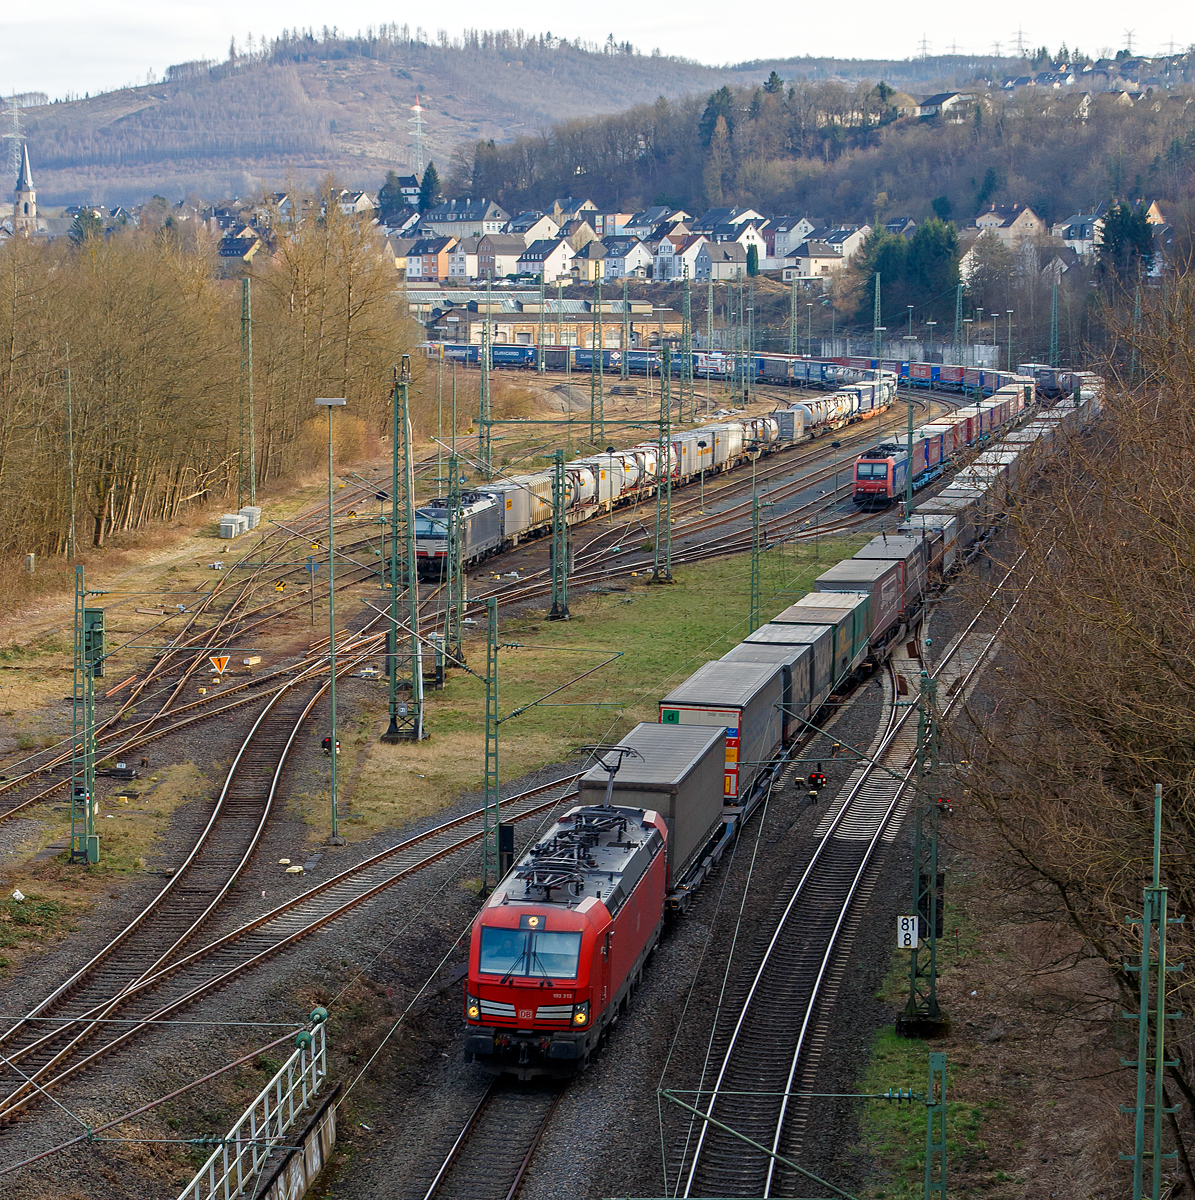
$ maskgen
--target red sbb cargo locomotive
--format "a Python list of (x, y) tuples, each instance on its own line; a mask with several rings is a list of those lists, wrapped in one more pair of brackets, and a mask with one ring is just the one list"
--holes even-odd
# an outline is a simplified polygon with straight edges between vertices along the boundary
[(552, 827), (545, 839), (528, 850), (491, 896), (473, 924), (465, 995), (466, 1057), (497, 1073), (508, 1072), (524, 1079), (542, 1075), (564, 1077), (584, 1068), (606, 1029), (620, 1014), (662, 932), (665, 911), (668, 831), (664, 820), (655, 810), (598, 805), (573, 808)]

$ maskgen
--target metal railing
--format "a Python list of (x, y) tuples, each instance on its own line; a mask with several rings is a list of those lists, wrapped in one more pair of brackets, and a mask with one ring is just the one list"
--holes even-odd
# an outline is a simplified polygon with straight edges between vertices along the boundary
[(180, 1195), (178, 1200), (229, 1200), (247, 1193), (285, 1133), (294, 1126), (327, 1077), (325, 1026), (322, 1021), (312, 1027), (309, 1041), (304, 1039), (231, 1129)]

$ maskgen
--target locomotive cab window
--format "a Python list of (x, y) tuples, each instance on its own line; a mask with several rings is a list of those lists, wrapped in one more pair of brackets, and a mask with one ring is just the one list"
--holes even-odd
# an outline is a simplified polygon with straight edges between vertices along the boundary
[(479, 972), (486, 974), (575, 979), (577, 975), (582, 934), (578, 932), (540, 930), (536, 931), (490, 927), (482, 927)]
[(416, 537), (435, 537), (446, 538), (448, 533), (447, 521), (436, 520), (416, 515), (414, 525)]
[(887, 463), (859, 463), (857, 466), (857, 477), (861, 479), (866, 478), (887, 478)]

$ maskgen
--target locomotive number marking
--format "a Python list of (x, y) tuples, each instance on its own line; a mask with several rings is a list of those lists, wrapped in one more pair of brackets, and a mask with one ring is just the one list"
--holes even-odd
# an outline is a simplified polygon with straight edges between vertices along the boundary
[(532, 1019), (534, 1015), (534, 1011), (530, 1009), (525, 1010), (519, 1010), (519, 1019)]

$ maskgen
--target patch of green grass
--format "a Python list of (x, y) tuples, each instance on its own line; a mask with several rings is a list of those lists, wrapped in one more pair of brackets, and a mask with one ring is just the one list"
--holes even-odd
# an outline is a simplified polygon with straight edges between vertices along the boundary
[[(676, 569), (673, 585), (648, 586), (646, 574), (613, 587), (575, 590), (570, 596), (570, 621), (548, 622), (541, 613), (501, 624), (498, 662), (499, 758), (500, 779), (508, 780), (544, 765), (574, 757), (578, 747), (619, 738), (640, 721), (658, 721), (658, 700), (706, 662), (720, 657), (749, 634), (750, 558), (741, 554)], [(371, 828), (403, 824), (439, 809), (459, 795), (483, 787), (485, 698), (483, 681), (464, 671), (451, 671), (444, 690), (426, 693), (425, 723), (431, 738), (420, 744), (378, 742), (387, 721), (383, 705), (373, 706), (372, 726), (346, 742), (340, 766), (343, 799), (366, 820), (357, 827), (366, 836)], [(761, 619), (766, 622), (810, 589), (816, 576), (855, 550), (863, 538), (824, 542), (817, 554), (811, 545), (765, 554), (761, 568)], [(485, 642), (476, 636), (466, 643), (466, 661), (474, 671), (485, 671)]]
[[(0, 901), (0, 948), (6, 949), (20, 946), (28, 942), (40, 941), (51, 933), (72, 929), (70, 908), (64, 903), (39, 896), (28, 895), (20, 902), (9, 896)], [(0, 960), (0, 966), (7, 967), (10, 963), (6, 957)]]
[[(863, 1197), (899, 1199), (923, 1196), (925, 1163), (926, 1111), (923, 1099), (907, 1106), (876, 1100), (864, 1102), (861, 1118), (861, 1142), (857, 1150), (872, 1159), (877, 1169), (876, 1177), (859, 1193)], [(928, 1088), (928, 1054), (934, 1049), (933, 1043), (898, 1037), (893, 1026), (884, 1026), (873, 1038), (869, 1065), (856, 1086), (860, 1093), (875, 1094), (898, 1088), (910, 1088), (923, 1098)], [(952, 1157), (986, 1149), (980, 1137), (986, 1106), (950, 1100), (950, 1065), (947, 1061), (946, 1147), (948, 1164)], [(908, 953), (894, 950), (890, 968), (877, 997), (898, 1005), (907, 997), (909, 964)], [(951, 929), (951, 918), (959, 922), (960, 944), (963, 936), (963, 917), (948, 902), (945, 913), (946, 929)]]

